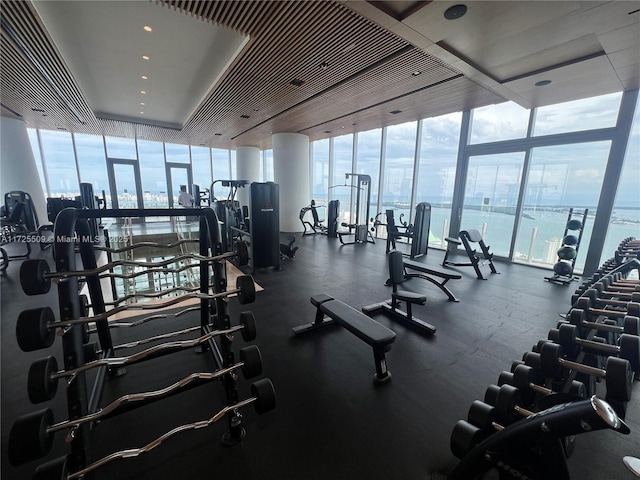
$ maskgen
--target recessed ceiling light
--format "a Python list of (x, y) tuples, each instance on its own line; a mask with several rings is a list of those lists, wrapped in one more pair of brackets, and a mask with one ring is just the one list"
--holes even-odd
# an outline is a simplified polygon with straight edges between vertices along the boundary
[(412, 76), (418, 76), (422, 74), (422, 72), (417, 70), (412, 72)]
[(467, 10), (467, 6), (462, 4), (458, 4), (450, 7), (444, 12), (444, 18), (450, 20), (454, 20), (460, 18), (466, 14)]
[(144, 112), (142, 111), (140, 111), (140, 114), (144, 114)]
[(142, 90), (139, 92), (142, 94), (146, 94), (146, 91)]
[(547, 79), (548, 80), (542, 80), (535, 83), (535, 86), (544, 86), (548, 85), (553, 82), (552, 81)]
[(143, 27), (145, 31), (150, 32), (152, 31), (152, 27), (151, 27), (147, 25)]
[(143, 106), (146, 104), (144, 102), (140, 102), (140, 105)]
[(327, 62), (323, 62), (319, 65), (322, 70), (326, 70), (328, 68), (328, 64)]
[(147, 80), (149, 78), (147, 76), (143, 75), (142, 74), (141, 79)]
[(145, 60), (149, 60), (150, 58), (149, 56), (145, 55), (144, 55), (141, 57)]

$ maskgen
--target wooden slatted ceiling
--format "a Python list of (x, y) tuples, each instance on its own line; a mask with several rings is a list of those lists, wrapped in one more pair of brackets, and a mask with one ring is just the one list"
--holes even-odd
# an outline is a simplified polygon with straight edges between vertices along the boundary
[[(312, 141), (330, 136), (323, 132), (353, 117), (351, 131), (371, 128), (411, 120), (410, 116), (426, 111), (416, 105), (431, 105), (435, 114), (445, 113), (458, 105), (479, 106), (503, 100), (470, 81), (459, 82), (460, 73), (336, 2), (331, 1), (285, 2), (257, 1), (183, 1), (155, 0), (159, 8), (168, 8), (250, 36), (251, 41), (181, 130), (95, 118), (90, 108), (44, 28), (30, 2), (9, 0), (2, 2), (2, 14), (24, 41), (65, 99), (74, 106), (86, 122), (81, 124), (39, 72), (2, 30), (2, 104), (26, 118), (27, 126), (48, 129), (62, 128), (75, 132), (140, 138), (150, 140), (228, 148), (247, 144), (269, 149), (272, 131), (299, 131), (309, 134)], [(389, 118), (387, 111), (401, 107), (384, 105), (385, 100), (395, 97), (410, 107), (401, 115)], [(426, 87), (439, 82), (450, 83), (449, 87), (432, 91)], [(295, 77), (305, 81), (300, 88), (289, 84)], [(383, 103), (384, 107), (366, 111), (369, 106)], [(409, 76), (414, 69), (424, 73), (417, 77)], [(46, 116), (31, 108), (45, 109)], [(319, 67), (323, 61), (329, 66), (324, 70)]]

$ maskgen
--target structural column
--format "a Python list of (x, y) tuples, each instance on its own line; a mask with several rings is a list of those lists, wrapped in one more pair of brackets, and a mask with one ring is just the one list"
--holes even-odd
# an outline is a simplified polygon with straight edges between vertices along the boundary
[[(242, 146), (236, 148), (236, 180), (247, 180), (250, 182), (260, 182), (260, 149), (256, 147)], [(239, 204), (249, 206), (249, 194), (250, 196), (249, 186), (238, 189), (236, 199), (241, 203)]]
[(309, 139), (306, 135), (295, 133), (278, 133), (272, 135), (274, 174), (275, 183), (279, 184), (280, 202), (280, 229), (284, 232), (302, 232), (302, 225), (299, 219), (299, 213), (301, 208), (309, 204), (310, 198), (309, 182), (310, 178), (309, 161)]
[(0, 191), (2, 195), (0, 203), (4, 204), (4, 195), (10, 191), (24, 191), (31, 196), (41, 225), (49, 223), (47, 219), (46, 201), (28, 135), (26, 125), (23, 121), (0, 116), (1, 121), (0, 126)]

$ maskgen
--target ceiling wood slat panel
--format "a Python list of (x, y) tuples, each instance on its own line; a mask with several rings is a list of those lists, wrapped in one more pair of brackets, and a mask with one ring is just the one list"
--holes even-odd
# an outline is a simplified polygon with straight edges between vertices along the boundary
[[(293, 131), (308, 134), (312, 140), (505, 101), (505, 97), (489, 89), (504, 92), (483, 81), (485, 87), (467, 77), (468, 69), (453, 67), (416, 46), (396, 33), (370, 20), (340, 1), (257, 1), (151, 0), (149, 6), (246, 35), (250, 38), (227, 72), (218, 77), (196, 109), (187, 113), (188, 119), (181, 129), (171, 129), (149, 124), (97, 119), (60, 50), (31, 1), (3, 0), (1, 6), (2, 19), (15, 31), (30, 53), (25, 55), (3, 26), (0, 60), (3, 66), (1, 74), (2, 102), (6, 110), (22, 116), (29, 127), (52, 129), (64, 128), (72, 132), (136, 137), (144, 139), (226, 148), (247, 145), (270, 148), (270, 132)], [(539, 21), (531, 29), (550, 26), (577, 25), (588, 35), (591, 51), (602, 43), (604, 55), (616, 60), (616, 72), (626, 86), (637, 86), (637, 58), (634, 54), (637, 20), (629, 16), (623, 5), (616, 4), (615, 11), (603, 7), (589, 9), (567, 6), (566, 11), (582, 14), (591, 22), (587, 26), (577, 18), (566, 22), (557, 16), (547, 21), (548, 13), (537, 11)], [(507, 50), (523, 72), (530, 63), (519, 50), (526, 47), (524, 38), (535, 38), (535, 31), (522, 38), (518, 26), (510, 25), (504, 37), (514, 39), (507, 45), (483, 40), (483, 44)], [(418, 25), (420, 20), (435, 22), (433, 13), (442, 9), (441, 2), (408, 2), (404, 26)], [(585, 42), (566, 35), (566, 43), (556, 46), (548, 39), (549, 51), (566, 56)], [(615, 81), (598, 87), (598, 77), (592, 73), (580, 77), (593, 85), (592, 90), (615, 88)], [(545, 51), (535, 57), (537, 66), (553, 56)], [(487, 12), (485, 2), (474, 2), (472, 8)], [(598, 27), (599, 11), (606, 12), (606, 22)], [(518, 11), (526, 12), (529, 7), (523, 2), (517, 2)], [(588, 87), (572, 89), (582, 95), (588, 95)], [(450, 34), (440, 20), (436, 30)], [(290, 85), (294, 78), (305, 81), (301, 86)], [(82, 125), (73, 113), (74, 108), (85, 121)], [(30, 56), (43, 68), (44, 74), (33, 65)], [(559, 85), (558, 95), (571, 93)], [(504, 64), (490, 65), (500, 72)], [(562, 100), (556, 95), (550, 94), (545, 98)], [(517, 93), (515, 85), (503, 85)], [(397, 115), (388, 114), (392, 110), (403, 110)], [(620, 35), (612, 29), (619, 23)], [(424, 24), (424, 35), (432, 31)], [(533, 99), (534, 94), (524, 90)]]

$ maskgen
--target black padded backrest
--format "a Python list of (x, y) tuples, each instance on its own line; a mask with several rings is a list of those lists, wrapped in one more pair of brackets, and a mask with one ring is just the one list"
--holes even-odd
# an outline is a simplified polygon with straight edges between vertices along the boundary
[(18, 202), (14, 204), (10, 214), (3, 222), (10, 225), (16, 225), (24, 222), (24, 218), (23, 218), (26, 206), (26, 202)]
[(396, 290), (396, 285), (402, 283), (405, 279), (404, 274), (403, 259), (402, 252), (393, 250), (389, 253), (388, 258), (389, 275), (390, 281), (393, 287), (394, 293)]
[(390, 233), (398, 233), (398, 229), (395, 223), (394, 215), (394, 211), (389, 209), (385, 211), (387, 227), (387, 232)]
[(476, 242), (476, 243), (482, 240), (482, 237), (480, 233), (477, 229), (471, 229), (464, 231), (460, 232), (461, 235), (466, 233), (467, 239), (471, 242)]
[(319, 217), (317, 211), (317, 210), (314, 204), (312, 204), (310, 208), (311, 208), (311, 210), (314, 222), (314, 225), (316, 225), (320, 223), (319, 221)]

